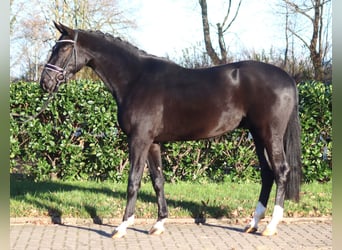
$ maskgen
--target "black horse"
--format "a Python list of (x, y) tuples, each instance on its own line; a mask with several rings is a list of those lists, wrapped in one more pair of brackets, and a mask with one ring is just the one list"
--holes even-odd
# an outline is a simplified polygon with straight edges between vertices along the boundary
[(298, 113), (298, 97), (296, 85), (293, 79), (281, 69), (272, 65), (253, 61), (244, 61), (203, 69), (186, 69), (170, 61), (150, 55), (126, 42), (98, 31), (75, 30), (54, 22), (57, 29), (61, 32), (61, 36), (52, 50), (52, 54), (41, 75), (41, 87), (51, 93), (57, 91), (60, 84), (66, 81), (84, 66), (89, 66), (98, 74), (115, 98), (118, 108), (118, 119), (120, 127), (128, 137), (130, 168), (127, 191), (127, 203), (123, 221), (114, 231), (113, 238), (126, 235), (126, 228), (134, 223), (134, 211), (144, 167), (148, 165), (158, 204), (158, 221), (150, 230), (150, 234), (161, 234), (164, 230), (164, 222), (168, 215), (167, 205), (164, 194), (164, 182), (160, 149), (160, 143), (170, 141), (196, 140), (218, 136), (239, 127), (248, 128), (253, 136), (259, 161), (261, 166), (262, 188), (253, 218), (245, 228), (245, 232), (256, 232), (259, 222), (264, 216), (271, 189), (274, 181), (277, 186), (275, 204), (271, 221), (263, 232), (263, 236), (277, 234), (277, 226), (283, 215), (284, 198), (298, 201), (301, 179), (301, 161), (300, 128)]

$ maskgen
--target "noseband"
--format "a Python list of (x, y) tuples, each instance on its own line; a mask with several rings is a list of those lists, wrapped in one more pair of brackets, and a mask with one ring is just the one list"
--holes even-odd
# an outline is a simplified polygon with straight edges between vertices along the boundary
[(74, 40), (69, 39), (59, 40), (55, 42), (58, 43), (72, 43), (73, 45), (73, 49), (68, 59), (63, 67), (59, 67), (59, 66), (47, 63), (44, 67), (44, 72), (45, 70), (51, 79), (52, 79), (51, 74), (50, 76), (49, 71), (57, 72), (56, 77), (55, 75), (56, 84), (54, 88), (54, 90), (58, 88), (60, 84), (67, 81), (67, 72), (66, 70), (72, 58), (74, 57), (75, 61), (75, 70), (77, 66), (77, 55), (76, 44), (78, 36), (78, 31), (75, 31), (75, 35)]

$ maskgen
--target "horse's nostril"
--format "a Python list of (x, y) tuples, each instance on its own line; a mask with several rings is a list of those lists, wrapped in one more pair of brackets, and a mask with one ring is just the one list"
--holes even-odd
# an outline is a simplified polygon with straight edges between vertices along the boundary
[(54, 84), (51, 80), (46, 80), (42, 79), (40, 82), (40, 85), (43, 90), (47, 92), (51, 92), (52, 90), (52, 86), (53, 88)]

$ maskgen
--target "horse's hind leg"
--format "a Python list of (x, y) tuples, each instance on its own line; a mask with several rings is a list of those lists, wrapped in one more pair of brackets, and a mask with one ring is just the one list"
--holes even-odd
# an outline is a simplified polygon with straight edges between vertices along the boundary
[(164, 193), (164, 182), (165, 182), (163, 174), (161, 155), (160, 149), (160, 145), (154, 143), (150, 148), (148, 158), (148, 165), (153, 186), (156, 193), (157, 198), (158, 210), (158, 219), (156, 223), (150, 230), (149, 234), (157, 235), (161, 234), (165, 231), (164, 224), (168, 214), (167, 206)]
[(262, 136), (258, 136), (259, 133), (252, 132), (255, 142), (257, 153), (260, 161), (261, 167), (262, 186), (258, 204), (254, 213), (253, 221), (245, 228), (245, 232), (255, 232), (257, 229), (257, 224), (264, 216), (272, 186), (275, 180), (277, 186), (275, 204), (271, 220), (262, 234), (266, 236), (277, 234), (277, 227), (283, 216), (283, 211), (287, 178), (289, 171), (288, 165), (286, 161), (283, 143), (283, 129), (272, 129), (263, 131), (269, 131)]
[(261, 173), (262, 185), (258, 203), (254, 212), (253, 218), (249, 224), (245, 227), (244, 231), (248, 233), (253, 233), (257, 231), (259, 221), (264, 218), (267, 205), (269, 197), (272, 187), (274, 180), (274, 175), (265, 156), (265, 149), (263, 141), (258, 135), (258, 134), (253, 131), (251, 131), (255, 143), (257, 156), (258, 156), (260, 167), (261, 165)]
[(269, 158), (270, 163), (272, 167), (276, 184), (276, 191), (275, 204), (271, 220), (262, 234), (267, 236), (277, 234), (277, 226), (283, 217), (283, 212), (287, 180), (290, 170), (290, 169), (286, 161), (285, 153), (283, 143), (283, 137), (278, 134), (274, 133), (271, 137), (272, 141), (267, 147), (267, 151)]

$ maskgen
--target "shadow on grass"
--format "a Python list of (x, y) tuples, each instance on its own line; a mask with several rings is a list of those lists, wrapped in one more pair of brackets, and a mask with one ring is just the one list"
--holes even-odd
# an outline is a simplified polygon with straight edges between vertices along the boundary
[[(91, 192), (99, 194), (103, 194), (109, 197), (115, 197), (121, 200), (126, 200), (126, 192), (120, 191), (114, 191), (108, 188), (101, 187), (97, 188), (91, 187), (83, 187), (66, 183), (50, 181), (40, 182), (35, 182), (11, 176), (10, 191), (10, 198), (20, 200), (33, 205), (41, 209), (45, 210), (50, 217), (52, 223), (61, 224), (62, 212), (54, 207), (53, 204), (58, 204), (63, 203), (67, 206), (74, 207), (78, 204), (61, 200), (53, 194), (57, 192), (65, 192), (78, 190), (79, 191)], [(167, 201), (168, 207), (179, 207), (185, 210), (189, 211), (195, 223), (205, 223), (205, 219), (207, 216), (213, 218), (219, 218), (231, 213), (227, 207), (211, 206), (204, 202), (196, 202), (173, 199), (168, 198)], [(102, 224), (102, 220), (98, 214), (95, 206), (85, 204), (83, 206), (95, 224)], [(138, 199), (145, 203), (156, 203), (156, 196), (142, 190), (139, 190)], [(48, 202), (43, 202), (41, 201), (43, 197)]]

